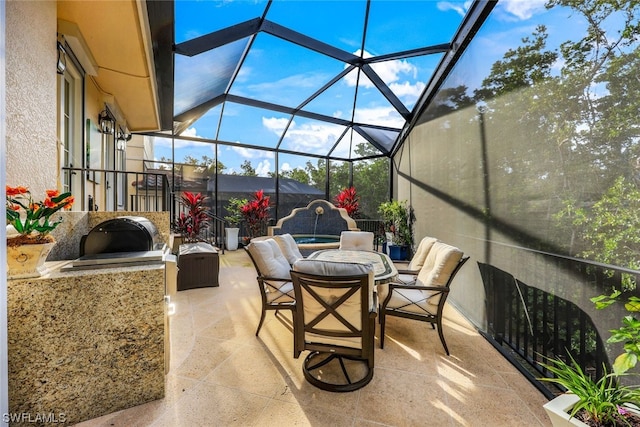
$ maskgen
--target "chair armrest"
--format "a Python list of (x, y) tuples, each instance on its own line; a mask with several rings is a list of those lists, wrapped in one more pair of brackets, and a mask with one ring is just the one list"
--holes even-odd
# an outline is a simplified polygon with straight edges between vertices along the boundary
[(399, 269), (398, 269), (397, 268), (398, 274), (416, 275), (421, 271), (419, 270)]
[(262, 280), (269, 281), (275, 281), (286, 282), (290, 282), (293, 281), (289, 278), (281, 278), (271, 277), (261, 276)]
[(372, 307), (369, 308), (369, 311), (370, 315), (377, 315), (378, 307), (378, 296), (376, 292), (374, 292), (373, 297), (373, 303)]
[(449, 292), (449, 288), (442, 286), (424, 286), (412, 284), (406, 284), (391, 282), (389, 285), (389, 294), (395, 289), (409, 289), (424, 290), (437, 291), (445, 293)]

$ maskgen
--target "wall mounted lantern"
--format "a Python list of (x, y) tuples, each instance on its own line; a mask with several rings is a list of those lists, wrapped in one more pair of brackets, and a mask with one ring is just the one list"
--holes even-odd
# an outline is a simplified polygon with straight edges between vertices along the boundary
[(115, 121), (106, 109), (99, 113), (98, 120), (100, 131), (105, 134), (113, 134), (114, 132)]
[(125, 151), (126, 147), (126, 143), (132, 138), (132, 134), (125, 128), (119, 127), (116, 138), (117, 142), (117, 146), (118, 150)]

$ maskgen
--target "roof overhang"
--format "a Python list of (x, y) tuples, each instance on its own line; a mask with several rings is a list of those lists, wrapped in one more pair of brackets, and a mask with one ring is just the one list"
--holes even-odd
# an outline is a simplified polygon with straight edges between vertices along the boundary
[[(57, 1), (58, 31), (71, 47), (85, 71), (95, 82), (104, 95), (115, 98), (131, 131), (153, 131), (171, 128), (172, 121), (164, 122), (162, 103), (173, 105), (173, 66), (166, 63), (166, 52), (171, 56), (173, 33), (173, 1), (154, 1), (131, 0), (127, 1)], [(171, 40), (167, 46), (166, 40)]]

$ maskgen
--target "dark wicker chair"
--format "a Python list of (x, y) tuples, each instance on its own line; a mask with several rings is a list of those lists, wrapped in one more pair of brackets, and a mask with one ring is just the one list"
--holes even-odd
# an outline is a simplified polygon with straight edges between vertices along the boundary
[(443, 334), (442, 317), (444, 306), (450, 290), (450, 285), (459, 270), (470, 257), (466, 256), (457, 248), (437, 241), (431, 249), (415, 281), (411, 283), (388, 283), (388, 289), (382, 290), (379, 286), (380, 297), (383, 301), (380, 308), (380, 324), (381, 328), (380, 339), (381, 348), (384, 348), (385, 328), (385, 321), (387, 316), (396, 316), (431, 323), (432, 328), (437, 328), (441, 342), (447, 355), (450, 354)]
[(374, 279), (372, 266), (367, 264), (343, 263), (313, 260), (302, 260), (295, 263), (291, 276), (293, 281), (296, 300), (296, 311), (294, 327), (294, 357), (298, 358), (302, 351), (310, 351), (303, 364), (303, 373), (308, 382), (321, 389), (334, 392), (343, 392), (354, 391), (368, 384), (373, 377), (374, 367), (374, 342), (377, 301), (373, 291)]

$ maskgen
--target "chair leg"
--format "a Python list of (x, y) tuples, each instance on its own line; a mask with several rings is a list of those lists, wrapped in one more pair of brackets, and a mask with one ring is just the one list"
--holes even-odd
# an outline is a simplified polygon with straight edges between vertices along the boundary
[(384, 311), (381, 310), (379, 319), (380, 325), (380, 348), (383, 349), (384, 347), (385, 329), (385, 325), (386, 317)]
[(261, 317), (255, 334), (257, 337), (262, 326), (265, 319), (266, 313), (266, 311), (263, 307)]
[(443, 334), (441, 318), (438, 318), (437, 323), (438, 323), (437, 327), (439, 336), (447, 356), (451, 355), (450, 354)]

